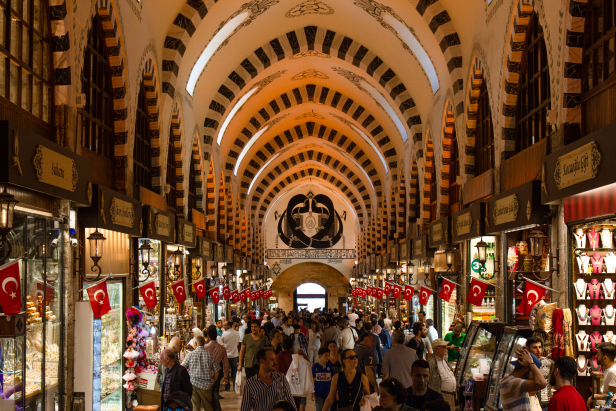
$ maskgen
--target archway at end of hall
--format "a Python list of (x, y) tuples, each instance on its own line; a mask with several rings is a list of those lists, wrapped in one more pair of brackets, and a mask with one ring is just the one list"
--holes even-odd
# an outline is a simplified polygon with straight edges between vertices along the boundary
[(316, 309), (328, 310), (327, 297), (327, 291), (321, 286), (315, 283), (304, 283), (297, 288), (294, 292), (294, 310), (306, 309), (310, 312), (312, 312)]

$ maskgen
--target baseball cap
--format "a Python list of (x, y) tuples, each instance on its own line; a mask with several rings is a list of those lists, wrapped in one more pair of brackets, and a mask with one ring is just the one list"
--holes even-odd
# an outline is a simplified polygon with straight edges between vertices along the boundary
[(447, 346), (448, 344), (448, 342), (444, 341), (445, 340), (438, 338), (440, 339), (437, 339), (433, 340), (431, 344), (433, 348), (435, 348), (441, 346)]
[[(535, 365), (539, 368), (541, 367), (541, 363), (540, 361), (534, 354), (530, 353), (531, 356)], [(517, 359), (510, 362), (511, 365), (516, 366), (520, 365)]]

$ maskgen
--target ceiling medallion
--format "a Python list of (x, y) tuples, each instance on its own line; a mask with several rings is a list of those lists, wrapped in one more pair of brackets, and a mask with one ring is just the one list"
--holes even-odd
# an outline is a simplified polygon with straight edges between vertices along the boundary
[(334, 14), (334, 9), (328, 5), (320, 1), (314, 0), (307, 0), (297, 5), (285, 13), (285, 17), (290, 18), (298, 17), (315, 14), (322, 15), (330, 15)]
[(320, 115), (321, 114), (316, 113), (312, 110), (313, 111), (307, 112), (295, 118), (295, 120), (300, 120), (310, 118), (322, 119), (323, 120), (326, 118)]
[(330, 58), (332, 57), (328, 54), (323, 53), (315, 50), (306, 50), (308, 51), (301, 52), (289, 57), (290, 60), (294, 60), (303, 58), (308, 57)]
[(310, 78), (329, 79), (329, 77), (323, 73), (317, 70), (313, 69), (308, 69), (293, 76), (292, 79), (294, 81), (308, 79)]

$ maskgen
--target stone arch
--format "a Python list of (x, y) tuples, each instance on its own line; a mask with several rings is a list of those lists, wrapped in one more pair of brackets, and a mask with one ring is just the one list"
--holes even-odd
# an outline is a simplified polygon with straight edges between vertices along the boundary
[(207, 182), (205, 201), (207, 220), (206, 224), (207, 228), (207, 235), (210, 240), (218, 241), (217, 231), (216, 194), (216, 181), (213, 161), (210, 161)]
[[(471, 68), (468, 82), (470, 86), (466, 97), (467, 101), (466, 137), (465, 152), (465, 162), (463, 171), (464, 181), (468, 181), (475, 176), (475, 151), (477, 131), (477, 123), (478, 101), (482, 86), (485, 80), (484, 73), (484, 67), (479, 58), (474, 57), (471, 64)], [(488, 97), (490, 95), (488, 89)]]
[(423, 230), (425, 233), (428, 229), (429, 224), (432, 217), (431, 212), (431, 187), (432, 179), (436, 178), (434, 156), (434, 149), (431, 137), (427, 132), (428, 137), (426, 141), (426, 151), (424, 167), (423, 192)]
[(418, 169), (417, 160), (413, 153), (412, 160), (412, 164), (410, 174), (409, 201), (409, 225), (417, 222), (421, 215), (419, 204), (420, 197), (420, 188), (418, 176)]
[(228, 182), (225, 176), (225, 185), (226, 207), (226, 227), (227, 239), (226, 244), (230, 246), (235, 247), (234, 241), (235, 237), (234, 207), (233, 188), (230, 182), (230, 177)]
[(174, 157), (176, 168), (176, 199), (175, 203), (176, 213), (182, 217), (185, 215), (185, 189), (183, 159), (184, 158), (183, 145), (183, 132), (182, 134), (183, 125), (182, 116), (180, 106), (177, 102), (174, 106), (171, 119), (170, 135), (169, 137), (173, 143), (174, 149)]
[(399, 184), (397, 176), (395, 173), (392, 177), (392, 181), (390, 185), (390, 193), (389, 216), (389, 232), (388, 241), (392, 241), (397, 237), (398, 221), (398, 212), (397, 214), (398, 203), (397, 199), (399, 191)]
[(71, 63), (70, 50), (72, 43), (69, 39), (69, 28), (71, 24), (70, 20), (67, 20), (67, 9), (65, 5), (65, 0), (49, 0), (50, 18), (53, 22), (51, 25), (52, 45), (62, 45), (62, 47), (55, 47), (53, 50), (53, 61), (52, 61), (54, 73), (54, 103), (56, 106), (69, 104), (68, 97), (71, 84), (72, 82), (70, 61)]
[(396, 204), (397, 220), (398, 221), (397, 228), (397, 239), (402, 240), (406, 238), (407, 228), (407, 207), (406, 182), (404, 165), (402, 165), (400, 172), (400, 178), (398, 186), (398, 195)]
[[(402, 114), (410, 133), (409, 138), (416, 142), (421, 140), (421, 118), (413, 100), (407, 88), (392, 69), (387, 66), (376, 54), (352, 39), (336, 32), (315, 26), (306, 26), (282, 35), (263, 45), (251, 54), (230, 74), (225, 82), (219, 86), (217, 93), (211, 102), (204, 122), (206, 141), (213, 141), (225, 112), (247, 84), (264, 70), (279, 61), (289, 58), (303, 50), (315, 50), (342, 60), (352, 57), (354, 65), (378, 82), (384, 94), (390, 96)], [(354, 76), (350, 81), (358, 81), (354, 74), (344, 74)]]
[(442, 151), (441, 155), (442, 159), (441, 168), (441, 181), (440, 192), (436, 194), (440, 199), (440, 213), (439, 218), (449, 215), (449, 200), (451, 181), (450, 174), (451, 170), (450, 168), (452, 161), (452, 142), (455, 131), (455, 120), (451, 101), (447, 101), (445, 105), (442, 132), (443, 132), (442, 145)]
[(198, 211), (199, 211), (205, 214), (205, 199), (203, 187), (203, 173), (204, 171), (203, 166), (203, 162), (201, 154), (200, 141), (198, 133), (193, 133), (193, 140), (191, 158), (191, 163), (190, 167), (195, 167), (195, 174), (196, 204)]
[(227, 233), (226, 226), (226, 196), (225, 177), (223, 173), (221, 172), (218, 190), (217, 221), (217, 241), (222, 244), (226, 244)]

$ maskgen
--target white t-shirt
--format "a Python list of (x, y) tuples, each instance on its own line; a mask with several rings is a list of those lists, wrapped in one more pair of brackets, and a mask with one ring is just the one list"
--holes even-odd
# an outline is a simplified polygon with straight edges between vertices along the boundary
[(317, 349), (317, 351), (320, 347), (321, 340), (320, 339), (320, 332), (315, 333), (311, 328), (309, 331), (308, 329), (308, 349)]
[(244, 339), (243, 338), (245, 335), (247, 328), (248, 330), (248, 325), (249, 324), (245, 323), (241, 325), (240, 325), (238, 330), (240, 339), (240, 341)]
[(609, 387), (616, 387), (616, 364), (615, 364), (611, 366), (611, 367), (604, 371), (603, 388), (602, 394), (606, 394), (610, 391)]
[(427, 336), (430, 342), (430, 343), (436, 339), (438, 339), (438, 333), (434, 327), (432, 326), (431, 326), (427, 328), (428, 334)]
[(354, 313), (351, 313), (347, 315), (349, 321), (349, 325), (352, 327), (355, 327), (356, 325), (356, 321), (359, 317), (358, 314)]
[(342, 345), (340, 348), (341, 350), (346, 349), (353, 349), (355, 345), (355, 341), (353, 333), (351, 328), (345, 328), (345, 329), (341, 331), (339, 337), (342, 341)]
[(456, 384), (455, 378), (453, 373), (449, 366), (448, 366), (447, 362), (445, 358), (440, 359), (436, 356), (436, 361), (438, 369), (439, 374), (441, 379), (441, 392), (455, 392)]
[(238, 349), (238, 345), (241, 341), (239, 332), (231, 328), (223, 332), (222, 336), (217, 339), (220, 339), (219, 343), (224, 346), (227, 352), (227, 358), (235, 358), (239, 356)]
[(294, 329), (293, 326), (289, 326), (283, 325), (282, 327), (284, 334), (286, 334), (288, 336), (294, 333)]

